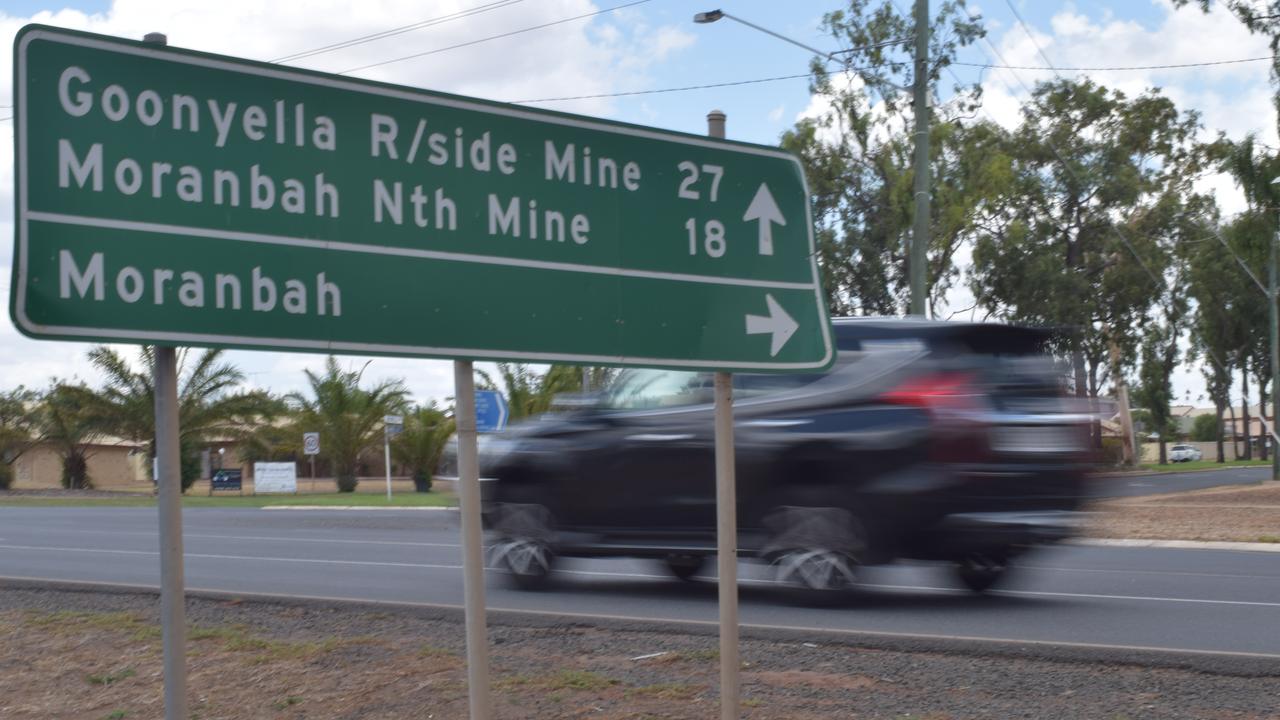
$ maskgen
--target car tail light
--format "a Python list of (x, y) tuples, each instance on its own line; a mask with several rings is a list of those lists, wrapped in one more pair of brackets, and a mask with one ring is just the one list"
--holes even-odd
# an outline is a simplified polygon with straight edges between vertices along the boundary
[(988, 423), (982, 418), (990, 406), (974, 372), (948, 371), (914, 377), (879, 395), (881, 401), (893, 404), (915, 407), (927, 410), (932, 421), (934, 438), (930, 446), (930, 459), (941, 462), (980, 462), (989, 456)]
[(977, 410), (985, 404), (981, 393), (976, 386), (974, 374), (966, 372), (941, 372), (913, 378), (882, 394), (879, 398), (888, 403), (920, 407), (935, 413), (950, 411)]

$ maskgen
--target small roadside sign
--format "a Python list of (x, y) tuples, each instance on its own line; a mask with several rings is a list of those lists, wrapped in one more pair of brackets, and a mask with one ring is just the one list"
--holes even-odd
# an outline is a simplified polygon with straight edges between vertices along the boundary
[(477, 432), (500, 432), (505, 428), (508, 417), (508, 408), (505, 398), (500, 391), (493, 390), (479, 390), (475, 392)]
[(384, 429), (388, 437), (393, 437), (399, 434), (403, 431), (404, 418), (400, 415), (386, 415), (384, 418)]
[(320, 435), (317, 431), (304, 433), (303, 444), (303, 449), (304, 455), (313, 456), (318, 455), (320, 451)]

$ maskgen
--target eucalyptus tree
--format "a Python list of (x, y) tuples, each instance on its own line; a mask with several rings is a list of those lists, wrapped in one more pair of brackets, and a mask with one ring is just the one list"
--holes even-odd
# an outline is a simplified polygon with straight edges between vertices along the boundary
[[(1270, 261), (1270, 251), (1280, 227), (1280, 190), (1272, 183), (1280, 178), (1280, 153), (1267, 150), (1252, 134), (1235, 143), (1220, 143), (1225, 149), (1222, 155), (1222, 167), (1233, 177), (1244, 193), (1249, 208), (1234, 220), (1230, 229), (1231, 250), (1245, 267), (1250, 267), (1255, 277), (1265, 277), (1263, 270)], [(1272, 385), (1270, 339), (1272, 317), (1266, 302), (1256, 302), (1265, 296), (1259, 287), (1256, 292), (1250, 293), (1255, 301), (1249, 304), (1252, 316), (1248, 328), (1252, 331), (1246, 341), (1248, 361), (1255, 369), (1261, 405), (1267, 406), (1268, 387)], [(1263, 460), (1267, 458), (1267, 443), (1264, 436), (1260, 445)], [(1243, 277), (1243, 270), (1238, 284), (1251, 290)]]
[(1159, 465), (1167, 464), (1167, 441), (1178, 432), (1171, 410), (1173, 395), (1171, 376), (1180, 359), (1181, 353), (1180, 338), (1187, 318), (1188, 304), (1185, 292), (1177, 285), (1167, 299), (1168, 304), (1165, 308), (1165, 322), (1148, 324), (1141, 343), (1139, 380), (1133, 396), (1150, 414), (1154, 432), (1158, 433), (1159, 453)]
[[(1203, 237), (1183, 244), (1183, 261), (1187, 269), (1188, 290), (1194, 303), (1191, 322), (1191, 352), (1200, 358), (1208, 396), (1214, 404), (1218, 427), (1222, 428), (1227, 410), (1232, 405), (1230, 394), (1233, 376), (1250, 331), (1249, 324), (1256, 311), (1258, 290), (1237, 265), (1230, 251), (1223, 248), (1216, 236), (1223, 231), (1215, 226)], [(1225, 462), (1224, 439), (1220, 431), (1216, 437), (1218, 462)]]
[(1008, 141), (1012, 175), (993, 222), (982, 225), (975, 246), (969, 285), (981, 307), (1007, 320), (1068, 328), (1057, 350), (1070, 359), (1076, 395), (1097, 395), (1107, 369), (1112, 348), (1131, 358), (1154, 309), (1170, 290), (1169, 273), (1177, 240), (1195, 229), (1205, 199), (1194, 194), (1192, 184), (1204, 166), (1204, 148), (1197, 142), (1198, 118), (1195, 113), (1180, 113), (1171, 101), (1154, 90), (1132, 98), (1089, 81), (1067, 79), (1038, 84), (1023, 109), (1023, 120)]
[(294, 410), (295, 426), (298, 431), (319, 432), (322, 439), (320, 457), (327, 461), (335, 476), (338, 490), (342, 492), (353, 492), (358, 484), (358, 470), (362, 453), (382, 444), (384, 417), (389, 414), (402, 414), (407, 406), (408, 392), (402, 380), (385, 380), (362, 387), (364, 373), (369, 363), (358, 370), (344, 370), (333, 356), (328, 356), (323, 372), (304, 371), (309, 385), (308, 392), (292, 392), (285, 398)]
[[(782, 136), (782, 146), (800, 155), (809, 181), (818, 258), (832, 314), (895, 314), (907, 308), (909, 293), (907, 267), (914, 201), (912, 155), (914, 145), (910, 93), (903, 90), (911, 84), (914, 56), (910, 40), (915, 32), (914, 19), (899, 12), (893, 0), (849, 0), (846, 9), (825, 14), (822, 24), (839, 61), (816, 57), (811, 66), (811, 93), (823, 104), (819, 115), (803, 119)], [(989, 193), (1001, 159), (995, 125), (968, 122), (979, 101), (979, 87), (956, 87), (950, 101), (934, 106), (931, 128), (932, 197), (926, 286), (934, 303), (957, 277), (952, 260)], [(981, 21), (969, 14), (962, 0), (939, 3), (931, 23), (929, 89), (935, 97), (944, 92), (941, 76), (958, 51), (986, 34)]]
[[(182, 464), (182, 486), (185, 491), (200, 473), (199, 454), (201, 445), (215, 439), (242, 440), (258, 425), (270, 422), (284, 410), (283, 402), (264, 391), (240, 389), (246, 377), (239, 368), (224, 360), (225, 350), (180, 348), (177, 353), (179, 441)], [(148, 443), (150, 457), (155, 457), (155, 395), (152, 370), (155, 349), (151, 346), (141, 346), (134, 364), (108, 346), (96, 346), (89, 351), (89, 360), (105, 377), (105, 386), (95, 397), (94, 410), (113, 434)]]

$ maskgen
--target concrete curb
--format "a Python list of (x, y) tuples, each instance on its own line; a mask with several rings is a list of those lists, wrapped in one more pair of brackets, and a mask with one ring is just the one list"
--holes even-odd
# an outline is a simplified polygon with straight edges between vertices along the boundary
[(1280, 543), (1235, 542), (1223, 541), (1156, 540), (1146, 539), (1115, 539), (1093, 538), (1079, 538), (1068, 540), (1067, 544), (1086, 546), (1107, 547), (1167, 548), (1174, 549), (1223, 550), (1280, 553)]
[(265, 510), (358, 510), (381, 511), (457, 511), (458, 507), (444, 506), (410, 507), (351, 506), (298, 505), (285, 505), (281, 506), (264, 506), (258, 509)]
[(1228, 465), (1220, 467), (1185, 469), (1157, 470), (1113, 471), (1091, 473), (1090, 477), (1103, 479), (1141, 477), (1176, 474), (1188, 474), (1212, 472), (1220, 472), (1228, 470), (1247, 470), (1255, 468), (1269, 468), (1269, 465), (1254, 465), (1242, 466)]

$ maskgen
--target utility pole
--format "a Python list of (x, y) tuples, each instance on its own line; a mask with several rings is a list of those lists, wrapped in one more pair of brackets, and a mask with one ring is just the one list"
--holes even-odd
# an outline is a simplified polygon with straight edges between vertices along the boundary
[(930, 192), (928, 79), (929, 0), (915, 0), (915, 66), (913, 87), (915, 127), (914, 182), (914, 221), (908, 265), (910, 293), (910, 314), (920, 316), (926, 315), (926, 267), (930, 220)]
[[(1275, 425), (1280, 416), (1280, 381), (1280, 330), (1277, 303), (1278, 296), (1277, 239), (1274, 233), (1270, 237), (1269, 281), (1268, 293), (1272, 390), (1272, 418), (1268, 434), (1272, 444), (1272, 481), (1280, 480), (1280, 442), (1276, 441)], [(1261, 407), (1260, 411), (1265, 421), (1266, 409)]]

